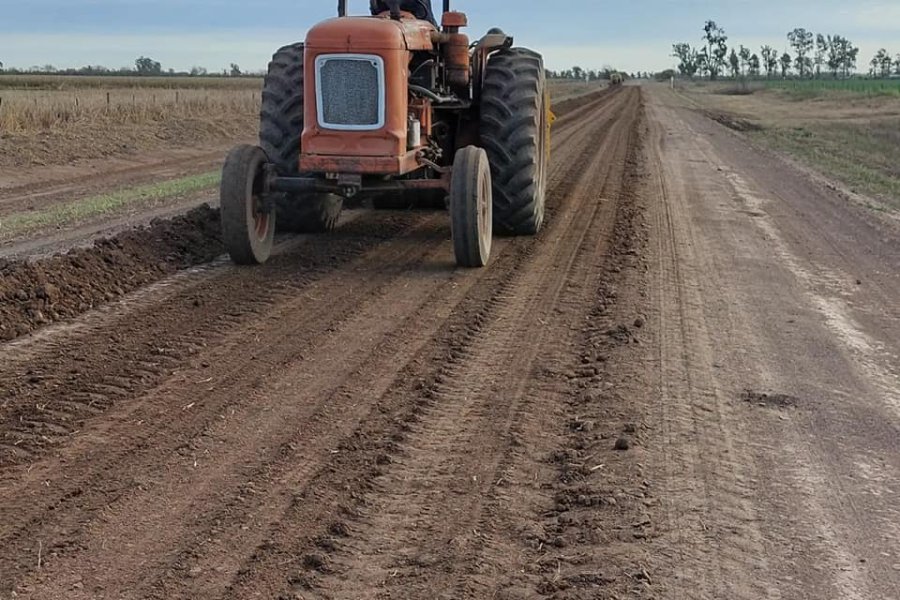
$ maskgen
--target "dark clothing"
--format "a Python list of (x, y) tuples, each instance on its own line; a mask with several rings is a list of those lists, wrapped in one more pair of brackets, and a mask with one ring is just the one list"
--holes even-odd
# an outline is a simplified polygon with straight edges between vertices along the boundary
[(388, 11), (394, 16), (398, 17), (401, 11), (406, 11), (412, 13), (416, 18), (428, 21), (437, 27), (438, 25), (433, 13), (430, 0), (370, 0), (371, 14), (376, 15)]

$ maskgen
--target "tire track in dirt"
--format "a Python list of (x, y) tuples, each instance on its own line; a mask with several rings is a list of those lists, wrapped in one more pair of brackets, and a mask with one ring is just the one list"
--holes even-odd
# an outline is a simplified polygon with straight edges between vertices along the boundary
[[(282, 589), (280, 567), (289, 577), (293, 593), (298, 594), (324, 586), (326, 596), (344, 597), (371, 596), (371, 587), (367, 593), (365, 582), (373, 583), (367, 577), (380, 555), (391, 556), (388, 547), (393, 537), (404, 531), (403, 520), (387, 518), (387, 523), (380, 521), (386, 514), (373, 498), (364, 496), (341, 499), (340, 489), (329, 494), (323, 477), (310, 486), (313, 491), (292, 507), (290, 519), (286, 518), (256, 559), (252, 569), (239, 578), (228, 597), (241, 598), (255, 591), (268, 590), (263, 594), (274, 596)], [(485, 339), (490, 336), (498, 319), (511, 317), (510, 301), (522, 281), (517, 276), (505, 279), (500, 289), (488, 294), (489, 301), (475, 304), (479, 308), (473, 312), (463, 309), (460, 324), (449, 325), (450, 351), (447, 355), (441, 353), (424, 363), (440, 367), (426, 375), (413, 371), (405, 377), (418, 383), (414, 386), (401, 385), (396, 394), (400, 395), (403, 418), (395, 417), (390, 422), (403, 424), (397, 431), (380, 444), (367, 441), (378, 436), (378, 426), (370, 433), (361, 432), (355, 437), (369, 453), (362, 452), (354, 445), (358, 458), (341, 461), (343, 465), (354, 464), (371, 464), (371, 475), (397, 470), (408, 475), (405, 456), (417, 433), (433, 440), (443, 440), (440, 429), (432, 420), (444, 417), (446, 439), (457, 451), (443, 458), (454, 464), (451, 459), (462, 459), (462, 465), (472, 465), (472, 457), (461, 457), (460, 452), (467, 439), (482, 445), (489, 444), (467, 428), (449, 435), (453, 419), (444, 404), (452, 395), (448, 388), (471, 367), (478, 364), (477, 357), (483, 356)], [(364, 565), (362, 569), (341, 573), (348, 568), (341, 560), (359, 537), (371, 544), (384, 544), (357, 559), (357, 566)], [(353, 480), (353, 489), (374, 491), (372, 496), (384, 495), (384, 488), (392, 489), (392, 483), (409, 484), (417, 478), (410, 476), (397, 483), (393, 478), (376, 484), (366, 478)], [(412, 569), (426, 569), (432, 578), (447, 570), (447, 555), (430, 554), (433, 563), (408, 565)], [(448, 489), (449, 474), (445, 473), (435, 489), (453, 498), (455, 494), (478, 501), (478, 483), (473, 490)], [(545, 234), (552, 239), (559, 233), (565, 239), (552, 242), (571, 249), (565, 226), (555, 222)], [(441, 451), (429, 446), (418, 449), (434, 460), (440, 460)], [(348, 582), (349, 588), (341, 588), (336, 592), (327, 588), (336, 580)], [(494, 446), (489, 445), (479, 450), (478, 457), (493, 457)], [(441, 517), (432, 511), (423, 518), (424, 524), (436, 525), (431, 519)], [(460, 401), (472, 409), (468, 415), (479, 410), (458, 398), (451, 406), (459, 410)], [(422, 549), (416, 543), (428, 544), (428, 534), (407, 546)], [(494, 412), (481, 406), (482, 412), (503, 415), (505, 404)], [(428, 478), (429, 469), (421, 468), (417, 473), (427, 481), (434, 481)], [(578, 211), (570, 207), (565, 219), (576, 218)], [(472, 426), (472, 419), (456, 423), (457, 427)], [(435, 586), (440, 590), (441, 582), (430, 581), (425, 587)], [(366, 519), (374, 513), (378, 522), (374, 525)], [(396, 507), (403, 503), (403, 499), (392, 496)], [(478, 478), (478, 482), (491, 482), (491, 477)], [(411, 502), (421, 502), (413, 495), (406, 498)], [(399, 584), (406, 590), (410, 582), (406, 580)], [(575, 172), (586, 173), (582, 164)], [(532, 258), (543, 261), (544, 253)], [(453, 441), (462, 432), (463, 441)], [(528, 273), (534, 273), (530, 262), (527, 267)], [(338, 482), (346, 485), (346, 479), (339, 477)], [(337, 550), (338, 558), (328, 556)], [(359, 528), (372, 534), (357, 533)], [(412, 424), (406, 424), (406, 418), (412, 418)], [(343, 469), (336, 467), (334, 472), (342, 473)], [(350, 541), (341, 542), (350, 533)], [(493, 349), (497, 343), (487, 342)], [(358, 582), (357, 577), (364, 577), (365, 581)], [(324, 576), (325, 582), (315, 581)], [(404, 594), (392, 587), (396, 593)]]
[[(732, 457), (747, 456), (751, 451), (746, 431), (734, 416), (734, 408), (714, 374), (710, 334), (702, 320), (692, 316), (691, 312), (703, 306), (700, 290), (688, 282), (685, 265), (696, 264), (696, 260), (687, 261), (681, 254), (685, 248), (692, 252), (693, 242), (680, 247), (675, 242), (680, 238), (691, 239), (694, 234), (684, 220), (688, 210), (674, 212), (673, 201), (660, 176), (663, 170), (659, 155), (653, 154), (652, 192), (660, 201), (653, 225), (657, 246), (654, 253), (656, 280), (651, 287), (651, 300), (659, 330), (657, 343), (658, 379), (654, 383), (660, 391), (654, 427), (659, 431), (666, 448), (662, 488), (656, 492), (663, 498), (666, 517), (665, 529), (678, 534), (678, 542), (670, 551), (679, 553), (677, 576), (671, 578), (680, 587), (696, 590), (701, 596), (740, 598), (777, 598), (779, 592), (755, 574), (768, 571), (764, 542), (750, 496), (754, 492), (747, 484), (755, 476), (745, 463)], [(709, 560), (706, 555), (716, 534), (726, 534), (730, 543), (717, 545), (716, 560)], [(704, 439), (703, 445), (678, 443), (685, 439)], [(661, 137), (663, 133), (655, 129), (654, 135)], [(655, 148), (663, 142), (655, 140)]]
[[(468, 347), (441, 369), (431, 403), (403, 447), (394, 469), (379, 482), (361, 520), (361, 533), (352, 537), (344, 554), (351, 555), (335, 566), (340, 581), (322, 583), (328, 594), (338, 597), (363, 597), (380, 593), (401, 597), (420, 597), (437, 588), (446, 597), (492, 597), (503, 587), (489, 577), (472, 579), (470, 575), (509, 572), (507, 544), (497, 544), (496, 522), (506, 513), (497, 497), (497, 484), (519, 459), (518, 448), (527, 445), (532, 453), (539, 444), (525, 442), (528, 429), (523, 423), (547, 398), (536, 395), (535, 373), (557, 363), (569, 352), (570, 324), (590, 305), (579, 292), (587, 272), (594, 277), (614, 220), (616, 187), (621, 181), (622, 155), (635, 120), (636, 105), (617, 114), (613, 126), (597, 139), (595, 153), (576, 173), (574, 186), (555, 201), (566, 200), (566, 208), (553, 224), (541, 253), (534, 257), (525, 273), (497, 295), (488, 319)], [(423, 569), (440, 562), (440, 569)]]
[[(60, 564), (58, 573), (64, 573), (67, 561), (80, 565), (79, 571), (90, 573), (92, 563), (97, 571), (110, 568), (101, 561), (94, 563), (83, 555), (106, 554), (106, 549), (93, 547), (90, 542), (108, 519), (114, 522), (119, 508), (122, 524), (127, 524), (128, 508), (142, 506), (153, 512), (156, 493), (166, 486), (166, 478), (171, 477), (170, 485), (195, 487), (195, 482), (178, 481), (167, 473), (167, 467), (179, 466), (190, 468), (192, 458), (201, 455), (197, 449), (214, 436), (224, 437), (215, 427), (229, 409), (253, 423), (266, 423), (276, 431), (282, 431), (284, 414), (266, 417), (265, 410), (252, 405), (253, 390), (265, 388), (268, 376), (278, 373), (278, 367), (302, 361), (303, 349), (291, 348), (291, 341), (301, 335), (310, 337), (306, 350), (314, 353), (318, 348), (314, 331), (319, 330), (323, 340), (332, 335), (348, 344), (354, 340), (336, 337), (342, 325), (355, 324), (344, 333), (352, 338), (359, 325), (376, 319), (382, 310), (372, 310), (365, 319), (351, 317), (362, 303), (382, 308), (389, 299), (384, 293), (398, 276), (411, 271), (429, 256), (436, 258), (447, 243), (429, 244), (426, 240), (440, 239), (439, 228), (434, 230), (434, 218), (408, 214), (402, 218), (391, 218), (414, 228), (399, 240), (370, 239), (368, 245), (382, 243), (366, 255), (360, 248), (339, 250), (341, 245), (354, 237), (349, 231), (339, 234), (338, 239), (324, 244), (312, 262), (315, 276), (311, 280), (294, 282), (275, 292), (264, 292), (266, 280), (290, 279), (298, 252), (290, 253), (268, 268), (258, 272), (242, 272), (238, 277), (231, 273), (207, 279), (196, 290), (189, 286), (167, 301), (167, 311), (155, 313), (159, 320), (156, 328), (148, 327), (155, 315), (150, 311), (128, 317), (134, 324), (134, 331), (117, 331), (112, 324), (105, 331), (81, 332), (67, 342), (42, 342), (51, 345), (57, 344), (57, 373), (37, 375), (33, 385), (43, 385), (42, 389), (27, 391), (14, 402), (26, 407), (31, 397), (45, 397), (47, 390), (57, 390), (62, 403), (64, 393), (68, 398), (72, 386), (81, 387), (89, 393), (115, 393), (121, 398), (98, 415), (83, 414), (85, 431), (73, 439), (51, 440), (40, 452), (54, 449), (56, 456), (42, 460), (37, 453), (25, 458), (31, 462), (29, 477), (22, 478), (22, 468), (5, 469), (1, 496), (19, 498), (18, 503), (4, 503), (4, 510), (24, 519), (2, 519), (6, 523), (25, 523), (17, 530), (4, 529), (0, 537), (11, 549), (0, 568), (3, 573), (28, 573), (34, 539), (58, 537), (63, 541), (45, 546), (45, 570), (55, 562)], [(223, 504), (226, 515), (228, 506), (243, 503), (242, 497), (254, 496), (252, 492), (234, 493), (249, 472), (233, 473), (242, 453), (220, 462), (222, 476), (228, 479), (226, 488), (197, 489), (192, 498), (204, 499), (216, 492), (225, 492), (232, 497)], [(80, 352), (87, 354), (95, 367), (107, 363), (111, 384), (93, 373), (91, 383), (60, 377), (66, 366), (66, 359)], [(152, 348), (152, 341), (167, 339), (166, 326), (185, 333), (187, 348), (168, 348), (161, 354), (166, 360), (162, 369), (154, 360), (148, 361), (141, 357), (140, 348)], [(246, 349), (236, 341), (248, 339), (264, 340), (267, 347), (279, 348), (274, 356), (266, 355), (263, 347), (255, 356), (258, 364), (246, 371)], [(136, 565), (123, 559), (115, 572), (106, 574), (109, 579), (135, 577), (132, 582), (138, 585), (147, 576)], [(530, 244), (517, 240), (500, 245), (511, 249), (502, 253), (498, 262), (519, 260), (529, 252)], [(414, 301), (396, 306), (398, 319), (418, 306), (428, 307), (448, 296), (441, 287), (419, 305)], [(102, 339), (110, 335), (120, 351), (132, 348), (133, 355), (116, 356), (85, 342)], [(202, 373), (223, 374), (212, 389), (197, 393), (198, 380), (191, 377)], [(61, 595), (65, 589), (87, 589), (72, 580), (74, 570), (53, 581), (53, 586)], [(163, 374), (144, 373), (145, 381), (135, 387), (135, 375), (140, 378), (140, 371), (135, 370), (128, 376), (121, 375), (121, 369), (148, 364)], [(267, 438), (250, 436), (242, 450), (261, 449), (262, 459), (272, 459), (271, 448), (260, 447)], [(324, 295), (285, 303), (285, 297), (305, 290)], [(181, 505), (188, 512), (199, 507), (208, 524), (210, 512), (192, 499)], [(179, 564), (178, 552), (162, 550), (159, 567), (174, 556), (169, 565)], [(160, 533), (147, 549), (152, 552), (154, 543), (160, 548), (173, 538)], [(151, 538), (159, 523), (142, 523), (140, 528)], [(429, 291), (428, 278), (434, 274), (425, 269), (419, 294)], [(66, 465), (67, 479), (61, 481), (52, 477), (59, 469), (63, 461)], [(121, 538), (126, 553), (131, 541), (147, 541), (135, 535)], [(191, 553), (184, 541), (175, 542), (183, 557)], [(376, 265), (386, 265), (369, 276), (374, 281), (367, 284), (365, 275)], [(209, 318), (228, 313), (221, 324), (213, 325)], [(346, 346), (332, 345), (334, 354), (346, 355)], [(183, 537), (196, 543), (196, 530), (187, 530)], [(320, 311), (304, 315), (303, 308), (311, 303)], [(282, 456), (291, 445), (286, 445), (271, 444)], [(401, 328), (397, 344), (406, 345), (406, 330)], [(173, 400), (182, 397), (194, 401), (179, 407)], [(345, 274), (337, 284), (328, 275), (335, 272)], [(222, 364), (200, 361), (200, 357), (222, 359)], [(60, 520), (47, 522), (45, 517), (51, 510)], [(172, 320), (171, 309), (183, 319), (181, 325)], [(353, 430), (353, 421), (337, 423), (347, 430)], [(117, 469), (120, 464), (129, 464), (128, 476)], [(268, 462), (261, 460), (259, 472), (266, 473)], [(51, 423), (69, 419), (50, 414)], [(337, 392), (323, 382), (322, 393)], [(44, 486), (45, 475), (51, 475), (52, 486)], [(231, 433), (240, 444), (240, 436), (231, 424)], [(569, 130), (573, 137), (582, 137), (583, 130), (573, 131)], [(367, 353), (360, 348), (356, 353), (361, 361)], [(339, 383), (341, 376), (334, 371), (332, 383)], [(171, 418), (171, 412), (182, 412), (174, 423)], [(328, 252), (344, 252), (343, 258), (336, 258)], [(228, 310), (229, 301), (235, 302), (237, 309)], [(221, 398), (223, 388), (229, 390), (228, 398)], [(335, 432), (331, 431), (321, 439), (330, 439)], [(286, 460), (285, 469), (297, 463)], [(391, 381), (389, 370), (382, 380)], [(377, 329), (372, 336), (373, 341), (379, 339)], [(427, 331), (419, 342), (428, 341)], [(45, 571), (38, 580), (47, 581)], [(196, 311), (207, 318), (197, 319)], [(9, 373), (10, 379), (15, 379), (17, 373)], [(106, 546), (112, 538), (103, 538)], [(315, 288), (319, 281), (325, 288)], [(178, 370), (174, 376), (168, 369)], [(314, 413), (301, 412), (304, 417)], [(245, 393), (251, 398), (239, 398)], [(21, 588), (27, 591), (31, 583)], [(465, 295), (465, 289), (456, 293)], [(217, 476), (211, 475), (214, 484)]]

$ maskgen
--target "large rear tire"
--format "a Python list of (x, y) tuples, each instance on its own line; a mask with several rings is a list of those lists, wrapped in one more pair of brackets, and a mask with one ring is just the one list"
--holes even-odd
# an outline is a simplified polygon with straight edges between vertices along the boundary
[[(278, 173), (284, 176), (299, 176), (299, 160), (301, 145), (301, 136), (304, 126), (304, 45), (299, 43), (284, 47), (276, 52), (270, 64), (263, 88), (260, 121), (260, 145), (275, 166)], [(343, 205), (342, 197), (330, 194), (311, 194), (307, 195), (279, 194), (276, 198), (279, 230), (300, 233), (318, 233), (332, 231), (337, 224)]]
[(220, 200), (223, 242), (233, 261), (240, 265), (255, 265), (265, 263), (271, 255), (276, 225), (276, 214), (262, 199), (264, 168), (267, 162), (267, 157), (261, 149), (255, 146), (243, 145), (235, 148), (229, 153), (224, 164), (220, 189)]
[(480, 268), (488, 265), (492, 243), (492, 201), (490, 165), (485, 150), (472, 146), (459, 149), (454, 160), (450, 194), (450, 212), (452, 237), (457, 264), (461, 267), (470, 268)]
[(493, 213), (495, 232), (504, 235), (534, 235), (540, 230), (544, 219), (547, 165), (549, 154), (549, 107), (542, 55), (523, 48), (499, 50), (488, 59), (481, 96), (480, 137), (490, 162), (493, 181)]

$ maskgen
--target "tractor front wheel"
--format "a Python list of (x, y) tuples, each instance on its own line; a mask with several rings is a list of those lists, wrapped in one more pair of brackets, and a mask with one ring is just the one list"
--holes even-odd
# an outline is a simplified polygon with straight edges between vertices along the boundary
[(459, 149), (455, 157), (451, 182), (449, 208), (450, 212), (452, 237), (457, 263), (460, 267), (479, 268), (486, 266), (490, 258), (493, 228), (492, 224), (493, 214), (490, 164), (485, 150), (472, 146)]
[(264, 166), (268, 160), (263, 150), (257, 146), (243, 145), (235, 148), (230, 152), (224, 164), (220, 190), (220, 200), (223, 242), (233, 261), (240, 265), (255, 265), (265, 263), (271, 255), (274, 239), (276, 215), (274, 209), (263, 200), (263, 188)]

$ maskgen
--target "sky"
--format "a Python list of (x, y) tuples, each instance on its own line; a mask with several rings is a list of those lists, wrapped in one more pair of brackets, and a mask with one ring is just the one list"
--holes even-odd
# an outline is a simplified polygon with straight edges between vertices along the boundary
[[(674, 66), (670, 45), (682, 41), (700, 44), (703, 22), (710, 18), (726, 29), (730, 44), (743, 44), (757, 51), (762, 44), (787, 49), (786, 32), (796, 27), (847, 36), (861, 48), (860, 69), (865, 69), (869, 59), (881, 47), (900, 55), (900, 0), (721, 0), (717, 2), (690, 0), (453, 0), (453, 9), (469, 13), (469, 36), (476, 37), (495, 25), (514, 35), (518, 44), (543, 52), (548, 69), (560, 70), (576, 65), (592, 70), (608, 66), (627, 71), (655, 71)], [(262, 70), (277, 47), (302, 40), (309, 26), (336, 13), (337, 0), (0, 0), (0, 59), (8, 68), (52, 64), (60, 68), (99, 64), (112, 68), (131, 66), (139, 55), (159, 60), (165, 69), (187, 70), (196, 65), (219, 71), (234, 62), (249, 71)], [(351, 12), (366, 13), (369, 0), (348, 0)]]

